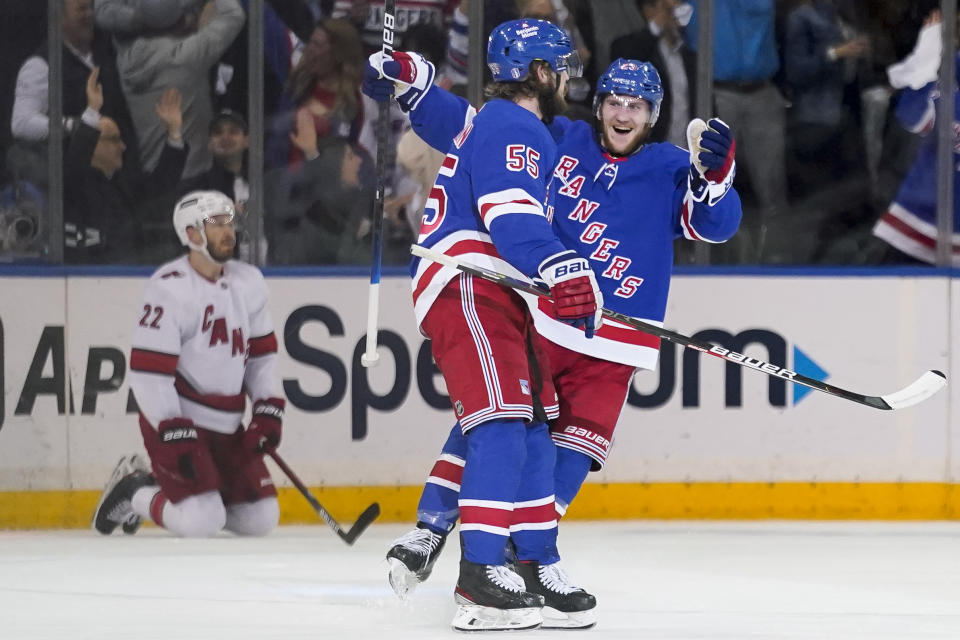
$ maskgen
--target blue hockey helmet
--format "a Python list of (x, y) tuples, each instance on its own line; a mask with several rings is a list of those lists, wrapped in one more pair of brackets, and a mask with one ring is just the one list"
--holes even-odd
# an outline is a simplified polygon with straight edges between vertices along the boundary
[(569, 77), (579, 77), (582, 73), (582, 66), (579, 56), (566, 32), (561, 28), (548, 21), (533, 19), (518, 19), (505, 22), (494, 29), (488, 40), (487, 63), (494, 80), (500, 82), (519, 82), (527, 75), (531, 61), (540, 60), (546, 61), (557, 74), (567, 70)]
[(613, 62), (598, 79), (594, 100), (594, 111), (597, 111), (605, 95), (612, 94), (641, 98), (650, 103), (651, 107), (650, 125), (655, 124), (658, 118), (664, 93), (659, 73), (651, 63), (629, 59), (619, 58)]

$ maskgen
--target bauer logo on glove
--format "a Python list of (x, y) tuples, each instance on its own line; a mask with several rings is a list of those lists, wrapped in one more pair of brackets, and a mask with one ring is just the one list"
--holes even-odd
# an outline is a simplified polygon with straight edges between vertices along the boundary
[(160, 432), (160, 437), (162, 442), (167, 443), (176, 441), (193, 440), (198, 440), (198, 434), (196, 428), (192, 427), (175, 427), (165, 429)]
[(596, 329), (602, 325), (602, 311), (603, 299), (594, 274), (587, 260), (579, 256), (575, 251), (569, 250), (550, 257), (539, 266), (539, 274), (548, 287), (554, 302), (553, 311), (556, 318), (562, 322), (577, 327), (583, 328), (587, 338), (592, 338)]

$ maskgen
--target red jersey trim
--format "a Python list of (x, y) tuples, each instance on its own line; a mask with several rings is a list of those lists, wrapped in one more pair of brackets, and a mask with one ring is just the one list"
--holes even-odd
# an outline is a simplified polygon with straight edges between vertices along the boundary
[[(932, 250), (936, 250), (936, 239), (929, 236), (918, 230), (888, 211), (882, 218), (882, 222), (888, 225), (903, 235), (911, 239)], [(960, 253), (960, 245), (954, 243), (951, 248), (953, 253)]]
[(249, 357), (256, 357), (278, 352), (278, 343), (274, 332), (271, 333), (263, 336), (252, 338), (248, 341), (249, 349)]
[(130, 364), (131, 370), (168, 375), (172, 375), (175, 373), (179, 358), (178, 354), (171, 354), (143, 349), (135, 348), (131, 349)]
[(555, 504), (552, 500), (545, 504), (532, 507), (515, 507), (511, 524), (548, 523), (556, 520), (556, 513)]
[(473, 506), (464, 506), (460, 505), (460, 514), (461, 522), (465, 524), (472, 524), (476, 523), (505, 529), (509, 529), (513, 515), (513, 511), (496, 508)]
[(681, 222), (686, 231), (688, 236), (693, 240), (702, 241), (703, 239), (695, 230), (692, 223), (693, 205), (692, 199), (688, 199), (682, 204)]
[(198, 404), (202, 405), (208, 408), (231, 413), (243, 412), (245, 408), (245, 398), (244, 394), (228, 395), (206, 394), (200, 392), (194, 388), (181, 376), (177, 374), (174, 386), (179, 395)]
[(429, 475), (457, 484), (461, 484), (463, 473), (463, 467), (445, 460), (437, 460)]
[[(500, 257), (495, 248), (491, 243), (479, 240), (465, 240), (456, 243), (443, 253), (450, 256), (457, 256), (472, 253), (479, 253), (498, 258)], [(435, 275), (444, 266), (438, 263), (433, 263), (424, 272), (421, 276), (413, 293), (413, 299), (415, 304), (424, 291), (429, 285)]]
[[(596, 331), (595, 336), (621, 343), (659, 349), (660, 343), (660, 338), (629, 327), (614, 326), (609, 320), (605, 320), (604, 324)], [(552, 300), (542, 297), (538, 299), (538, 309), (550, 317), (555, 318)]]

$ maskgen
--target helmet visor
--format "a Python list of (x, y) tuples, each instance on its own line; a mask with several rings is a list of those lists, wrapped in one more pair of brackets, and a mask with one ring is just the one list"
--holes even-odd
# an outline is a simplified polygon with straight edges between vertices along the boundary
[(557, 57), (555, 69), (558, 73), (566, 71), (571, 78), (577, 78), (582, 76), (583, 69), (583, 65), (579, 54), (575, 49), (570, 52)]
[(209, 212), (204, 218), (204, 223), (216, 226), (226, 226), (234, 223), (235, 215), (235, 208), (231, 205), (224, 205), (223, 207), (215, 211)]

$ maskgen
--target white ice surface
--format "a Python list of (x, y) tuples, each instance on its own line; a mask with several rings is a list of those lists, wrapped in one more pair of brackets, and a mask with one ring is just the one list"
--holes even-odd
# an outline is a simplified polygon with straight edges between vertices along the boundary
[[(350, 548), (323, 526), (285, 527), (266, 539), (242, 539), (226, 535), (210, 540), (180, 540), (155, 529), (143, 529), (138, 535), (102, 537), (90, 531), (0, 532), (0, 640), (43, 639), (204, 640), (327, 639), (375, 638), (389, 640), (463, 637), (449, 629), (459, 552), (453, 536), (433, 575), (405, 604), (397, 601), (387, 585), (384, 554), (393, 538), (409, 528), (401, 525), (374, 525)], [(960, 640), (960, 523), (718, 523), (648, 522), (562, 523), (561, 546), (569, 575), (599, 597), (599, 624), (591, 631), (532, 631), (507, 634), (509, 638), (658, 639)]]

